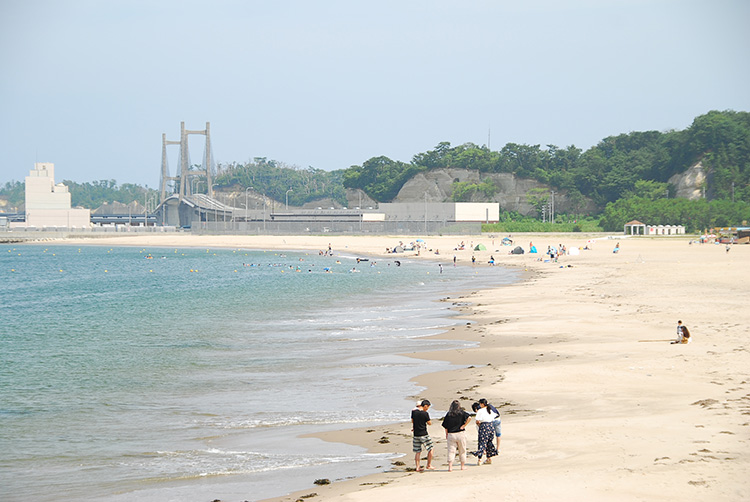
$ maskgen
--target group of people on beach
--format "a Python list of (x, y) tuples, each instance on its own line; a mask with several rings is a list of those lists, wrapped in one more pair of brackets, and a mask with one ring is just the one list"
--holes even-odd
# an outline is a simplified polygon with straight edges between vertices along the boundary
[[(442, 426), (445, 430), (448, 452), (448, 471), (452, 471), (457, 453), (462, 471), (466, 468), (467, 454), (477, 457), (477, 465), (483, 464), (482, 457), (486, 458), (485, 463), (490, 464), (492, 457), (498, 455), (501, 437), (501, 421), (499, 411), (483, 398), (472, 404), (473, 416), (477, 429), (477, 449), (471, 451), (467, 450), (466, 428), (471, 421), (472, 417), (461, 405), (458, 400), (454, 400), (442, 420)], [(430, 400), (423, 400), (417, 402), (411, 413), (411, 419), (413, 427), (413, 451), (415, 455), (416, 472), (422, 472), (421, 462), (422, 452), (427, 450), (427, 463), (425, 470), (435, 470), (432, 465), (434, 444), (429, 434), (427, 427), (432, 424), (428, 411), (431, 406)]]

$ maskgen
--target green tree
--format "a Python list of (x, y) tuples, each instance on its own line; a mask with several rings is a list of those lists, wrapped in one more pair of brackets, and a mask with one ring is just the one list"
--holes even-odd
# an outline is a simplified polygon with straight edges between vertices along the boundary
[(634, 183), (634, 187), (623, 194), (623, 198), (628, 198), (639, 197), (651, 200), (655, 200), (669, 196), (669, 186), (667, 183), (663, 183), (651, 180), (639, 180)]

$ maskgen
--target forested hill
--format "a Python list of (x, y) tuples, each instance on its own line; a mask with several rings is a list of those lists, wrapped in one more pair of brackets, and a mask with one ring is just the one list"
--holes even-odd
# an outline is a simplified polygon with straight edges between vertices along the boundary
[(594, 200), (600, 207), (624, 197), (642, 196), (649, 198), (666, 192), (668, 179), (700, 160), (710, 174), (706, 194), (709, 199), (732, 199), (750, 202), (750, 112), (712, 111), (696, 118), (688, 129), (677, 131), (657, 131), (635, 132), (605, 138), (595, 146), (585, 151), (573, 146), (563, 148), (553, 145), (544, 146), (508, 143), (499, 152), (470, 143), (454, 147), (447, 143), (441, 143), (433, 150), (414, 155), (410, 163), (392, 160), (386, 157), (374, 157), (343, 172), (344, 187), (361, 189), (377, 201), (385, 202), (393, 199), (407, 180), (419, 172), (439, 168), (458, 168), (496, 173), (512, 173), (519, 177), (534, 179), (575, 195), (580, 194)]

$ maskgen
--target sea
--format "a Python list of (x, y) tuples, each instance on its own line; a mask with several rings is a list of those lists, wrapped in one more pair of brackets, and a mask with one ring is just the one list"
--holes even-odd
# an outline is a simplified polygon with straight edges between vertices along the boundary
[[(441, 298), (518, 281), (518, 272), (497, 267), (453, 266), (451, 255), (441, 267), (402, 256), (370, 258), (335, 249), (330, 257), (308, 252), (236, 249), (114, 247), (34, 244), (0, 247), (0, 501), (155, 501), (257, 500), (314, 487), (315, 479), (341, 480), (388, 469), (396, 454), (371, 454), (362, 448), (298, 436), (309, 433), (407, 420), (415, 398), (424, 390), (411, 381), (414, 376), (452, 368), (447, 362), (421, 360), (403, 355), (419, 351), (465, 347), (469, 342), (426, 339), (464, 321)], [(449, 403), (433, 403), (436, 414)]]

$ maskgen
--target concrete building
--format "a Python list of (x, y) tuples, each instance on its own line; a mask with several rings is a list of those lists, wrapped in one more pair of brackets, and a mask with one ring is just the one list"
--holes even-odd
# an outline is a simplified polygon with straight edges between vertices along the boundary
[(34, 168), (25, 179), (25, 226), (41, 228), (45, 227), (90, 228), (90, 210), (81, 208), (71, 208), (71, 196), (67, 187), (61, 183), (55, 184), (54, 179), (54, 163), (35, 163)]
[(446, 202), (380, 203), (374, 208), (361, 209), (333, 208), (335, 207), (311, 209), (290, 208), (278, 209), (266, 200), (261, 201), (255, 209), (231, 207), (204, 194), (194, 194), (181, 199), (176, 195), (170, 196), (155, 210), (157, 225), (190, 228), (194, 231), (245, 233), (309, 233), (313, 232), (386, 233), (481, 233), (481, 223), (493, 223), (499, 221), (499, 203), (462, 203)]
[(500, 203), (441, 202), (407, 202), (405, 203), (382, 203), (378, 205), (379, 212), (384, 214), (384, 219), (394, 221), (416, 221), (461, 222), (484, 223), (495, 223), (499, 221)]

